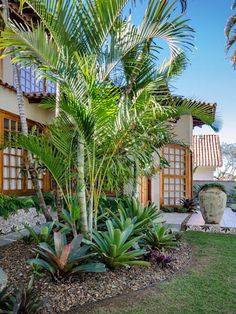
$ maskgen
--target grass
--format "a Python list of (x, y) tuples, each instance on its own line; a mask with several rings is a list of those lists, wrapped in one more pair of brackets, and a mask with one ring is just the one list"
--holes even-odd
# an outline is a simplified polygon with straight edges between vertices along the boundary
[(110, 313), (142, 314), (146, 313), (177, 314), (188, 314), (192, 313), (201, 314), (209, 314), (213, 313), (226, 314), (236, 314), (236, 235), (229, 235), (215, 234), (196, 232), (187, 232), (184, 237), (190, 244), (193, 248), (194, 256), (193, 264), (185, 271), (177, 274), (170, 280), (162, 283), (155, 287), (136, 292), (129, 295), (117, 297), (105, 302), (105, 305), (95, 307), (91, 313), (97, 313), (101, 314)]

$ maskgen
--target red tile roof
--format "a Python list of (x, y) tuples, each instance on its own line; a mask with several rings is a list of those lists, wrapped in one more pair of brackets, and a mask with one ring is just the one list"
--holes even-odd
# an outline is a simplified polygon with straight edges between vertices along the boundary
[(194, 166), (209, 167), (221, 167), (222, 165), (222, 156), (220, 144), (220, 140), (218, 135), (194, 135), (193, 138), (192, 148), (193, 154), (193, 162)]

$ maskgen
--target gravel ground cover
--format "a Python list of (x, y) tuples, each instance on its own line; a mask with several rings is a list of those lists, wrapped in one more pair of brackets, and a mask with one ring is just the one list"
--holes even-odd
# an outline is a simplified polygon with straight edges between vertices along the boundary
[[(109, 270), (105, 273), (86, 273), (72, 278), (68, 278), (65, 282), (56, 283), (52, 281), (50, 276), (46, 275), (35, 280), (35, 286), (45, 301), (47, 305), (49, 313), (62, 313), (76, 306), (101, 300), (114, 296), (143, 288), (167, 279), (176, 272), (187, 266), (190, 262), (192, 254), (189, 246), (184, 242), (178, 248), (169, 252), (173, 259), (168, 268), (162, 269), (154, 264), (150, 267), (136, 266), (128, 267), (119, 267), (113, 270)], [(7, 273), (9, 277), (9, 282), (12, 287), (19, 287), (19, 285), (25, 285), (29, 280), (31, 273), (31, 268), (25, 261), (33, 256), (31, 250), (34, 246), (25, 244), (19, 241), (9, 246), (0, 248), (0, 265)]]

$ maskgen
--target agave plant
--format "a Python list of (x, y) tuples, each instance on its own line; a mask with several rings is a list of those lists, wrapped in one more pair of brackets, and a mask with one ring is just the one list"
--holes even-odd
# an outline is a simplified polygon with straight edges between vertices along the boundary
[(146, 251), (142, 249), (134, 249), (134, 246), (137, 246), (139, 240), (142, 236), (135, 237), (130, 240), (128, 240), (134, 229), (134, 225), (131, 223), (123, 230), (114, 227), (111, 220), (107, 220), (106, 223), (107, 231), (93, 232), (93, 241), (86, 240), (86, 243), (90, 243), (93, 248), (102, 258), (106, 264), (110, 267), (120, 266), (135, 265), (139, 265), (148, 266), (151, 264), (148, 262), (139, 259), (146, 254)]
[(122, 198), (120, 202), (118, 200), (117, 210), (119, 215), (118, 217), (117, 213), (109, 209), (106, 209), (112, 218), (114, 225), (122, 230), (126, 228), (129, 220), (134, 226), (133, 234), (139, 234), (145, 231), (148, 227), (151, 224), (160, 216), (160, 212), (157, 208), (155, 204), (151, 204), (151, 205), (147, 207), (143, 206), (139, 203), (138, 199), (134, 197), (130, 197), (126, 196), (126, 197)]
[(169, 228), (161, 223), (158, 223), (153, 225), (153, 227), (149, 230), (147, 232), (144, 239), (145, 239), (146, 243), (150, 245), (151, 247), (159, 249), (159, 250), (172, 248), (176, 247), (177, 243), (176, 238), (173, 233), (170, 233)]
[(59, 280), (68, 275), (79, 272), (105, 272), (105, 265), (101, 263), (94, 263), (96, 262), (87, 263), (88, 258), (95, 257), (96, 253), (89, 253), (90, 247), (87, 245), (80, 246), (84, 237), (81, 235), (76, 236), (72, 241), (73, 242), (67, 244), (66, 236), (60, 232), (54, 232), (54, 249), (46, 243), (39, 243), (38, 248), (33, 250), (38, 255), (37, 258), (31, 259), (27, 262), (32, 265), (37, 265), (48, 271), (52, 276), (54, 280)]

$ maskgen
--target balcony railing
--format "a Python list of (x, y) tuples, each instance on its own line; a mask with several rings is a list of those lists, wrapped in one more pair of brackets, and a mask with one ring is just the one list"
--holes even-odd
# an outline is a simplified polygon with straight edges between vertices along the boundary
[[(20, 69), (20, 74), (21, 88), (23, 92), (31, 94), (42, 94), (46, 96), (48, 94), (55, 94), (56, 90), (56, 88), (55, 83), (52, 82), (44, 78), (39, 79), (39, 72), (38, 72), (36, 67), (34, 66), (26, 66)], [(15, 77), (14, 79), (14, 87), (15, 85)]]

